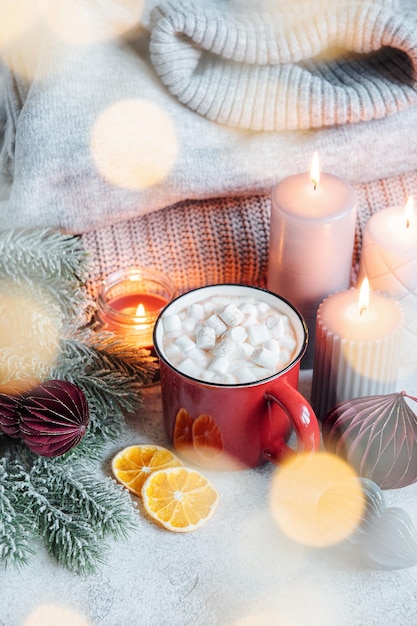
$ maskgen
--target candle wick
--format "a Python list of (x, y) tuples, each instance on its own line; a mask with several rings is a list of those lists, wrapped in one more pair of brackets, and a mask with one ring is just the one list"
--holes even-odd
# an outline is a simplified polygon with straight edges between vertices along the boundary
[(317, 181), (313, 179), (311, 179), (312, 184), (313, 186), (313, 190), (316, 191), (317, 187)]
[(406, 228), (408, 229), (410, 226), (410, 221), (407, 217), (406, 222)]
[(367, 309), (367, 307), (366, 306), (362, 306), (360, 309), (359, 314), (361, 317), (362, 315)]

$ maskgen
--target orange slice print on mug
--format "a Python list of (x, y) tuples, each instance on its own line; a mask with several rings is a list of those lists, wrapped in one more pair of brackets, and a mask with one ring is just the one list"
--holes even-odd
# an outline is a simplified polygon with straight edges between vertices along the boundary
[(223, 451), (223, 441), (221, 431), (211, 416), (204, 414), (200, 414), (194, 421), (192, 425), (192, 440), (195, 452), (205, 460), (210, 461), (216, 459)]
[(193, 420), (185, 408), (180, 408), (176, 416), (174, 427), (173, 440), (174, 447), (181, 453), (186, 453), (192, 449), (193, 445), (193, 439), (192, 430)]
[(221, 432), (218, 426), (212, 417), (206, 414), (201, 414), (197, 418), (193, 419), (185, 408), (181, 408), (177, 413), (174, 426), (173, 443), (176, 450), (188, 461), (198, 465), (202, 465), (206, 467), (211, 467), (212, 462), (216, 461), (216, 465), (224, 450), (223, 440)]

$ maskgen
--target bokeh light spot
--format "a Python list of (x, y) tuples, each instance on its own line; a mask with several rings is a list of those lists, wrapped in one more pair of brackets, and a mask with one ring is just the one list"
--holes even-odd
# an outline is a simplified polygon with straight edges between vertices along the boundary
[(132, 100), (119, 101), (108, 108), (97, 119), (92, 130), (91, 143), (91, 153), (97, 169), (104, 179), (118, 187), (137, 190), (149, 188), (165, 178), (171, 170), (175, 162), (177, 154), (177, 138), (175, 128), (170, 118), (159, 106), (145, 100)]
[(27, 616), (23, 623), (23, 626), (92, 626), (92, 623), (76, 611), (70, 608), (52, 604), (44, 604), (38, 607)]
[(27, 2), (27, 0), (0, 0), (0, 60), (15, 74), (25, 79), (44, 78), (49, 72), (49, 66), (39, 66), (39, 59), (41, 47), (44, 36), (44, 30), (36, 2)]
[(1, 0), (0, 17), (0, 50), (9, 46), (25, 36), (27, 32), (35, 23), (38, 15), (35, 2), (27, 2), (27, 0)]
[(115, 0), (106, 3), (100, 0), (77, 0), (69, 2), (65, 0), (38, 0), (40, 12), (46, 24), (58, 39), (67, 44), (75, 46), (84, 46), (111, 39), (116, 38), (131, 29), (139, 23), (144, 7), (144, 0)]
[(273, 517), (283, 532), (292, 539), (305, 545), (316, 547), (324, 547), (338, 543), (348, 538), (361, 523), (365, 503), (360, 481), (352, 467), (339, 457), (323, 452), (312, 454), (301, 454), (295, 455), (275, 472), (271, 483), (270, 504)]
[(233, 622), (233, 626), (264, 626), (267, 624), (279, 624), (279, 615), (272, 612), (262, 611), (258, 613), (252, 613), (245, 616)]
[(6, 283), (1, 283), (0, 288), (0, 385), (11, 380), (32, 376), (44, 380), (56, 358), (59, 344), (59, 315), (57, 307), (48, 295), (40, 289), (35, 298), (33, 293), (26, 288)]

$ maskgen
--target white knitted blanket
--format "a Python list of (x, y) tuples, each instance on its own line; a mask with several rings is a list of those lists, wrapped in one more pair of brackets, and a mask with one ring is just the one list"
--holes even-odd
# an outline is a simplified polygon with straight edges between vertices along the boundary
[(132, 18), (132, 29), (126, 34), (109, 37), (109, 22), (120, 13), (120, 0), (103, 3), (87, 0), (75, 4), (93, 12), (95, 26), (106, 23), (106, 36), (74, 43), (45, 30), (40, 38), (24, 37), (3, 54), (4, 74), (0, 89), (0, 228), (50, 226), (79, 233), (139, 217), (182, 201), (267, 194), (282, 177), (308, 169), (313, 151), (318, 151), (322, 168), (359, 185), (417, 170), (417, 5), (414, 0), (252, 0), (209, 0), (195, 4), (179, 0), (155, 6), (148, 30)]

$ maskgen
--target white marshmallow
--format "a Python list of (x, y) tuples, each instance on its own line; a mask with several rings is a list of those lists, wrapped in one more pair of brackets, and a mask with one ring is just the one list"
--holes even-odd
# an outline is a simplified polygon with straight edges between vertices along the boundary
[(273, 370), (265, 368), (261, 366), (255, 366), (252, 368), (254, 379), (255, 380), (261, 380), (269, 377), (273, 375), (276, 371), (275, 369)]
[(178, 346), (174, 343), (171, 343), (165, 346), (165, 353), (168, 359), (172, 360), (180, 356), (182, 356), (182, 352)]
[(205, 325), (214, 329), (216, 334), (216, 337), (218, 337), (222, 334), (227, 330), (227, 327), (217, 314), (213, 314), (206, 320)]
[(222, 356), (217, 356), (212, 359), (212, 360), (209, 365), (208, 368), (213, 371), (220, 374), (225, 374), (227, 371), (229, 367), (229, 360), (226, 358)]
[(292, 332), (292, 328), (291, 323), (287, 315), (281, 314), (280, 319), (281, 320), (280, 322), (285, 330), (283, 331), (286, 333), (290, 333)]
[(265, 348), (261, 348), (255, 350), (252, 355), (252, 361), (258, 365), (265, 368), (270, 369), (274, 369), (278, 359), (277, 355), (270, 351)]
[(206, 315), (213, 312), (217, 307), (216, 303), (210, 300), (206, 300), (208, 301), (203, 302), (203, 306), (205, 315)]
[(271, 338), (278, 340), (286, 333), (282, 331), (279, 326), (277, 326), (269, 330)]
[(172, 314), (163, 317), (163, 324), (165, 332), (169, 332), (181, 330), (182, 325), (181, 322), (180, 316), (176, 314)]
[(261, 317), (265, 317), (265, 316), (270, 310), (270, 306), (265, 302), (262, 301), (258, 303), (257, 307), (258, 315)]
[(196, 347), (196, 345), (194, 341), (187, 335), (181, 335), (174, 342), (183, 353), (186, 353)]
[(269, 339), (269, 332), (267, 328), (264, 324), (253, 324), (247, 328), (248, 333), (248, 337), (251, 344), (256, 346), (263, 343)]
[(185, 374), (194, 378), (201, 378), (201, 372), (199, 368), (197, 368), (196, 364), (191, 358), (187, 358), (177, 365), (178, 370)]
[(182, 328), (179, 330), (173, 331), (165, 333), (164, 336), (164, 342), (167, 344), (171, 343), (177, 338), (181, 335), (182, 335), (184, 331), (183, 332)]
[(278, 362), (281, 367), (281, 368), (288, 364), (291, 360), (291, 355), (290, 351), (286, 348), (285, 348), (280, 351), (278, 358)]
[(246, 340), (247, 336), (247, 331), (243, 326), (237, 325), (239, 326), (235, 326), (227, 331), (225, 335), (236, 343), (242, 343)]
[(196, 335), (196, 344), (198, 348), (207, 349), (211, 349), (215, 347), (216, 341), (216, 333), (214, 328), (209, 326), (202, 326), (197, 329)]
[(277, 355), (278, 355), (281, 349), (281, 347), (280, 342), (274, 339), (268, 339), (263, 345), (263, 347)]
[(240, 383), (247, 383), (255, 381), (253, 372), (250, 367), (242, 366), (234, 370), (233, 369), (233, 373), (236, 377)]
[(205, 381), (206, 382), (213, 382), (216, 375), (216, 373), (207, 369), (203, 369), (200, 375), (201, 380)]
[(200, 320), (204, 319), (204, 308), (202, 304), (196, 303), (194, 303), (189, 306), (188, 311), (188, 316), (196, 320)]
[(233, 340), (228, 338), (223, 338), (213, 351), (214, 356), (222, 356), (226, 357), (231, 356), (234, 351), (236, 344)]
[(237, 326), (242, 322), (244, 318), (244, 314), (232, 303), (230, 303), (218, 314), (227, 326)]
[(288, 325), (285, 321), (289, 319), (285, 316), (281, 315), (277, 319), (277, 323), (273, 326), (270, 327), (272, 337), (278, 339), (283, 336), (288, 332)]
[(233, 359), (238, 360), (236, 359), (246, 360), (250, 357), (253, 352), (255, 348), (250, 344), (246, 342), (243, 342), (235, 344), (235, 348), (231, 356)]
[(271, 329), (276, 327), (279, 323), (280, 317), (276, 315), (271, 315), (266, 318), (265, 323), (268, 329)]
[(246, 319), (242, 322), (242, 326), (246, 329), (250, 327), (259, 323), (259, 321), (257, 317), (249, 316), (245, 318)]
[(224, 373), (226, 374), (215, 374), (214, 379), (213, 377), (213, 382), (220, 384), (235, 384), (238, 382), (236, 378), (236, 377), (229, 373)]
[(292, 336), (288, 334), (287, 334), (280, 338), (280, 344), (282, 348), (288, 348), (289, 351), (293, 351), (296, 347), (297, 343), (296, 339)]
[(185, 332), (190, 333), (192, 333), (196, 325), (197, 321), (195, 318), (191, 317), (186, 317), (182, 322), (182, 328)]
[(241, 304), (240, 303), (239, 308), (244, 315), (248, 317), (252, 317), (257, 318), (258, 310), (257, 312), (257, 307), (249, 302), (245, 302)]
[(206, 351), (197, 347), (194, 348), (187, 352), (187, 356), (195, 361), (198, 365), (202, 367), (206, 367), (210, 359), (210, 358)]

